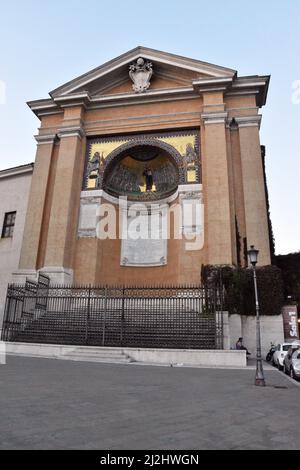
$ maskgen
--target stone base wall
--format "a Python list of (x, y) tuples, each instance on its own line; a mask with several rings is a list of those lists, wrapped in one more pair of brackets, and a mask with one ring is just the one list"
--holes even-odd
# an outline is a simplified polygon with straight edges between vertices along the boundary
[[(244, 344), (251, 353), (253, 357), (255, 357), (256, 351), (256, 316), (250, 316), (230, 315), (228, 320), (229, 324), (230, 338), (230, 347), (234, 349), (235, 344), (239, 337), (243, 337)], [(281, 314), (277, 316), (260, 316), (261, 330), (262, 354), (264, 359), (270, 348), (270, 343), (272, 342), (276, 344), (284, 341), (283, 319)]]
[(128, 348), (124, 347), (116, 348), (88, 347), (88, 351), (86, 346), (21, 343), (4, 343), (4, 350), (7, 355), (12, 355), (34, 357), (41, 357), (70, 360), (87, 360), (93, 362), (102, 362), (106, 355), (112, 357), (104, 362), (117, 362), (114, 358), (114, 354), (124, 354), (134, 362), (166, 365), (200, 367), (233, 367), (242, 368), (246, 367), (246, 355), (244, 351), (199, 350), (173, 349), (139, 348)]

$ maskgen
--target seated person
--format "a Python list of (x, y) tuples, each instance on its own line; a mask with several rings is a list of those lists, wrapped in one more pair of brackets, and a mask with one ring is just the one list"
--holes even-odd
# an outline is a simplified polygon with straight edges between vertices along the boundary
[(243, 339), (241, 336), (236, 343), (236, 349), (239, 350), (246, 350), (246, 354), (248, 355), (252, 355), (251, 354), (243, 344)]

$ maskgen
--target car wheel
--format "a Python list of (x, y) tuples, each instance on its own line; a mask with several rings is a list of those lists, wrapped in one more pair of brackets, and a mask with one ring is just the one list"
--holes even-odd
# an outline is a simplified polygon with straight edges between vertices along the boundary
[(295, 379), (295, 376), (293, 368), (291, 365), (290, 372), (290, 377), (293, 379)]
[(285, 363), (284, 362), (283, 368), (283, 372), (286, 374), (288, 374), (287, 368)]
[(277, 364), (278, 370), (282, 371), (284, 368), (284, 367), (280, 365), (279, 361), (277, 361)]

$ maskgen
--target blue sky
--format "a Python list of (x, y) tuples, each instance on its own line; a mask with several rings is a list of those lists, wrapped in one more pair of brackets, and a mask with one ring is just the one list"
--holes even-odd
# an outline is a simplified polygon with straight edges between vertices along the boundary
[[(261, 140), (267, 147), (267, 173), (269, 188), (272, 220), (275, 234), (277, 254), (300, 250), (300, 160), (299, 156), (300, 114), (300, 93), (293, 97), (293, 83), (300, 80), (300, 1), (256, 0), (247, 1), (197, 0), (153, 0), (149, 1), (137, 0), (84, 0), (25, 0), (1, 1), (0, 54), (0, 169), (33, 161), (35, 157), (35, 141), (33, 137), (36, 133), (39, 122), (26, 105), (25, 101), (47, 97), (48, 92), (69, 80), (138, 45), (142, 45), (206, 61), (238, 70), (239, 75), (272, 74), (267, 106), (263, 109)], [(1, 99), (1, 87), (4, 83), (6, 89), (5, 100)]]

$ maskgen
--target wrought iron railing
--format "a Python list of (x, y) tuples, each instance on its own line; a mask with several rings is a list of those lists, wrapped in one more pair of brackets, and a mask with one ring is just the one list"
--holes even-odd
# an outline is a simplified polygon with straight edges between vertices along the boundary
[(2, 340), (43, 343), (109, 346), (205, 349), (223, 349), (223, 339), (222, 297), (217, 289), (207, 289), (198, 286), (136, 287), (53, 286), (41, 279), (39, 284), (28, 282), (24, 285), (9, 284), (8, 288), (2, 332)]

